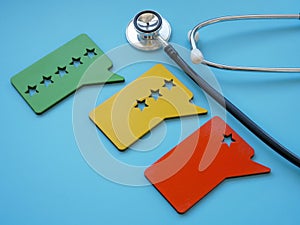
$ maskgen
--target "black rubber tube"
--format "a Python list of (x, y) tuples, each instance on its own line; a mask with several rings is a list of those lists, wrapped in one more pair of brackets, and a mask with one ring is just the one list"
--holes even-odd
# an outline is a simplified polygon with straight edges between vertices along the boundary
[(261, 128), (253, 121), (233, 104), (216, 90), (211, 86), (201, 77), (182, 59), (178, 53), (173, 47), (173, 46), (169, 44), (164, 49), (168, 56), (173, 59), (178, 66), (200, 87), (208, 94), (217, 102), (222, 106), (238, 120), (254, 134), (261, 140), (279, 154), (286, 159), (298, 167), (300, 167), (300, 158), (282, 145), (273, 138)]

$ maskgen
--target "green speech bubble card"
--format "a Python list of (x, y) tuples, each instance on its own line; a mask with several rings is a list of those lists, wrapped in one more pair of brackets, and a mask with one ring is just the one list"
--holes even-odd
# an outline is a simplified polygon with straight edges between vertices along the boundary
[(112, 62), (94, 42), (85, 34), (81, 34), (75, 38), (22, 71), (11, 78), (11, 83), (33, 110), (35, 113), (40, 114), (44, 112), (75, 91), (83, 85), (111, 83), (118, 82), (123, 82), (124, 78), (109, 71), (112, 66)]

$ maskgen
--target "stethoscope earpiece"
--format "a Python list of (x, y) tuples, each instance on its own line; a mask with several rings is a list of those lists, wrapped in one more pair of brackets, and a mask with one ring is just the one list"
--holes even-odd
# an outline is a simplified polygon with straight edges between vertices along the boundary
[(203, 62), (204, 58), (202, 52), (197, 48), (193, 49), (192, 48), (190, 55), (191, 61), (195, 64), (199, 64)]

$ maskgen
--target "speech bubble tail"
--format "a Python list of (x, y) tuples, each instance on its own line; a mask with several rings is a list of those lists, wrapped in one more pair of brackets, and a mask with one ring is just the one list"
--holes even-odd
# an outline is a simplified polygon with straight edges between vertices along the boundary
[(112, 74), (109, 78), (107, 82), (105, 83), (111, 83), (120, 82), (124, 82), (125, 81), (124, 77), (121, 76), (116, 74)]
[(263, 174), (268, 173), (272, 170), (271, 169), (254, 161), (250, 159), (251, 160), (249, 160), (242, 162), (243, 166), (238, 167), (240, 168), (235, 168), (235, 170), (234, 174), (230, 174), (229, 176), (226, 177), (238, 177), (252, 175)]

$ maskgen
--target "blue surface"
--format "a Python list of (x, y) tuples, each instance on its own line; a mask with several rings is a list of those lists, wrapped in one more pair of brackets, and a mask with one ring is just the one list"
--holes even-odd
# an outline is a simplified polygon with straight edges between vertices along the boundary
[[(0, 14), (1, 75), (0, 82), (1, 110), (0, 114), (1, 134), (0, 181), (0, 224), (6, 225), (19, 224), (68, 224), (72, 225), (81, 224), (146, 224), (300, 224), (299, 208), (300, 196), (300, 171), (271, 150), (228, 114), (227, 121), (256, 151), (255, 160), (271, 168), (271, 174), (227, 180), (184, 215), (179, 215), (151, 185), (133, 186), (110, 181), (93, 170), (82, 156), (74, 130), (74, 95), (68, 98), (42, 116), (35, 115), (10, 84), (11, 77), (72, 38), (81, 33), (87, 33), (106, 53), (126, 43), (124, 32), (128, 22), (139, 10), (152, 9), (159, 11), (173, 26), (172, 42), (189, 49), (186, 32), (200, 21), (224, 15), (270, 13), (299, 13), (300, 5), (299, 0), (247, 1), (236, 0), (184, 1), (170, 4), (165, 1), (76, 1), (10, 1), (1, 1)], [(212, 69), (225, 95), (255, 121), (283, 144), (300, 155), (299, 143), (300, 79), (299, 74), (282, 74), (246, 72), (231, 72)], [(213, 60), (230, 64), (277, 66), (300, 66), (299, 21), (239, 22), (226, 23), (206, 28), (201, 35), (202, 40), (200, 44), (206, 57)], [(113, 157), (129, 165), (146, 166), (152, 163), (179, 142), (180, 137), (185, 137), (193, 131), (193, 118), (184, 118), (184, 123), (192, 126), (181, 134), (181, 120), (168, 121), (154, 130), (153, 137), (157, 133), (166, 133), (160, 145), (151, 151), (143, 152), (129, 149), (126, 153), (119, 153), (99, 131), (97, 134)], [(155, 62), (137, 63), (118, 70), (128, 83), (150, 68)], [(192, 90), (195, 96), (195, 103), (205, 107), (209, 106), (204, 94), (181, 72), (173, 67), (167, 66), (179, 79)], [(97, 105), (122, 88), (126, 84), (115, 84), (104, 87), (97, 101)], [(82, 89), (81, 96), (90, 91), (98, 92), (99, 86)], [(81, 124), (94, 129), (93, 124), (86, 118)], [(211, 114), (199, 118), (201, 124), (208, 120)], [(137, 143), (136, 148), (143, 149), (142, 145)]]

